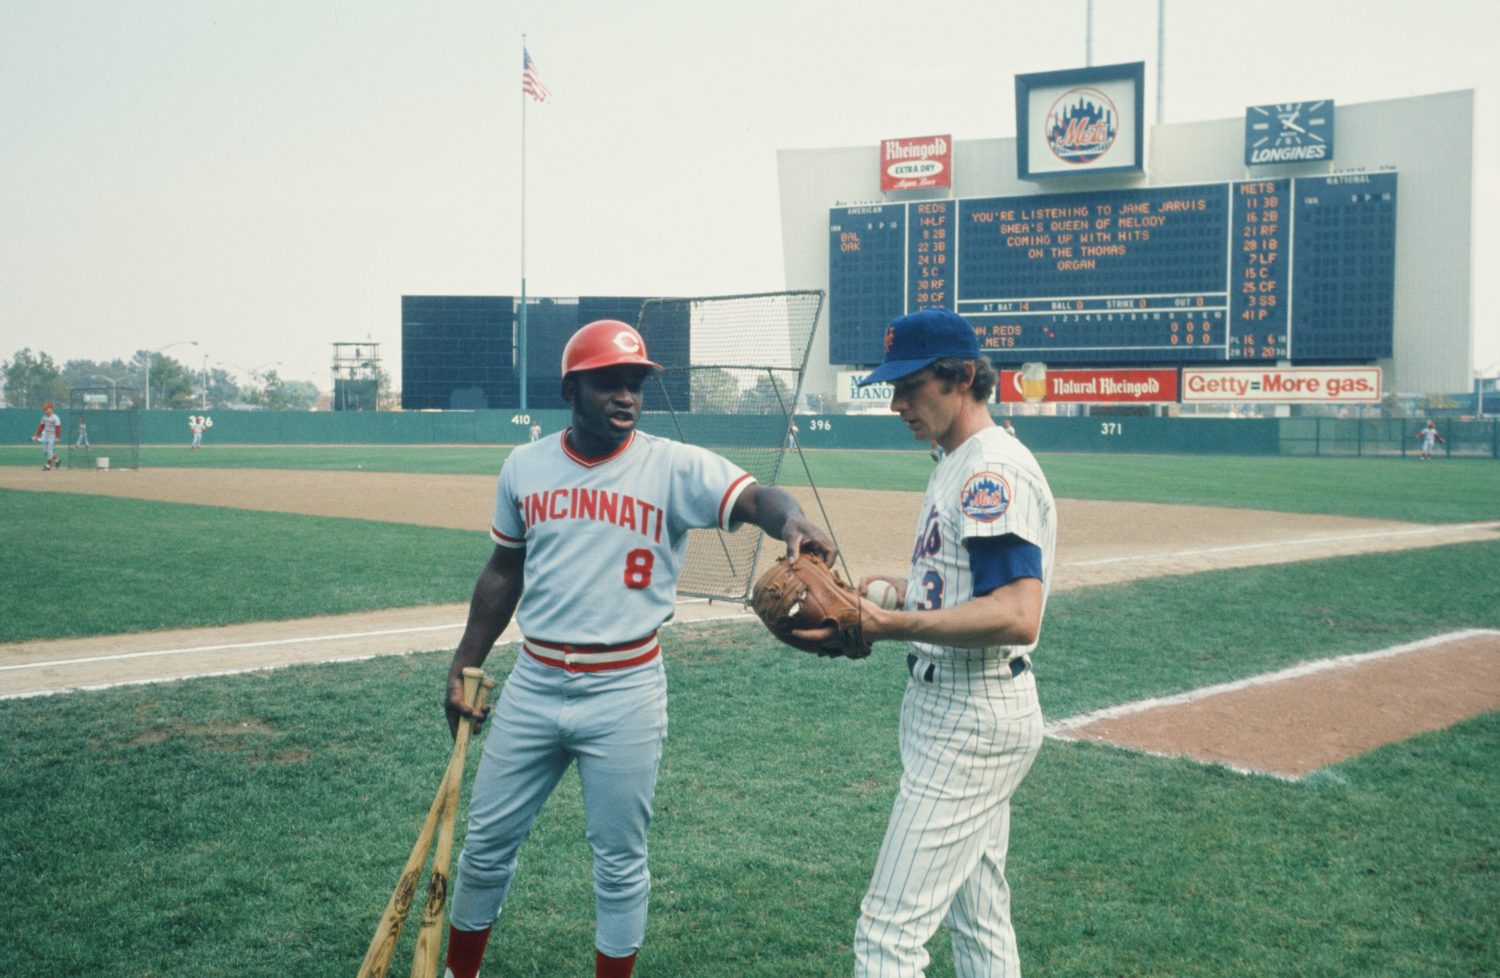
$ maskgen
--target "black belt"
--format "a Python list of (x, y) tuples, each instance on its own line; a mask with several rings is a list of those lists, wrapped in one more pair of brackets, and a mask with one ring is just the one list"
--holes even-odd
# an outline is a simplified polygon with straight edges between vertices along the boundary
[[(916, 669), (916, 665), (920, 660), (915, 654), (908, 654), (906, 658), (909, 673), (914, 677), (926, 682), (932, 682), (935, 674), (935, 663), (929, 663), (919, 678)], [(1016, 678), (1028, 669), (1029, 664), (1025, 658), (1010, 659), (1008, 664), (1011, 678)]]

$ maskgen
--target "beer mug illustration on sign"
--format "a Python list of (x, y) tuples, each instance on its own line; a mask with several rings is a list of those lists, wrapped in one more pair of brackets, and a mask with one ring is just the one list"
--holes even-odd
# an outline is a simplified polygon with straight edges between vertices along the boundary
[(1021, 394), (1024, 401), (1034, 403), (1044, 400), (1046, 392), (1046, 364), (1037, 362), (1023, 364), (1019, 375)]

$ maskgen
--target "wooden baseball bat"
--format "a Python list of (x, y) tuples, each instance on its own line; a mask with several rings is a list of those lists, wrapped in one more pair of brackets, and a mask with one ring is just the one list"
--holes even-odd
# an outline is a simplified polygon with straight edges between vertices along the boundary
[[(456, 765), (453, 777), (446, 780), (440, 790), (441, 810), (437, 847), (434, 855), (427, 896), (423, 906), (422, 920), (413, 956), (410, 978), (435, 978), (442, 945), (442, 921), (448, 890), (452, 843), (456, 821), (457, 805), (462, 782), (463, 765), (472, 723), (460, 724), (456, 734), (454, 752)], [(495, 681), (484, 676), (476, 705), (481, 707)]]
[[(463, 771), (463, 762), (472, 723), (461, 723), (456, 734), (455, 753), (458, 760), (454, 775), (446, 784), (442, 821), (433, 861), (428, 891), (410, 973), (411, 978), (436, 978), (441, 950), (443, 913), (447, 898), (452, 844)], [(495, 681), (483, 676), (477, 705), (481, 707)]]
[[(461, 776), (462, 759), (455, 740), (455, 746), (434, 798), (396, 885), (383, 912), (356, 978), (383, 978), (387, 975), (397, 942), (404, 925), (446, 801), (448, 783), (456, 776)], [(485, 677), (480, 669), (464, 669), (464, 693), (466, 702), (474, 702), (477, 690)], [(459, 724), (459, 733), (466, 732), (470, 724)]]

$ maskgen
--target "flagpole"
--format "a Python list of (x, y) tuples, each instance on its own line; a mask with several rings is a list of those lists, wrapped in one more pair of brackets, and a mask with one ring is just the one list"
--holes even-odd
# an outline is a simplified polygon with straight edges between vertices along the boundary
[[(521, 94), (522, 107), (521, 160), (521, 189), (520, 212), (521, 247), (520, 304), (518, 338), (519, 411), (527, 411), (527, 320), (525, 244), (526, 240), (526, 110), (527, 94), (523, 87)], [(528, 55), (526, 48), (526, 36), (523, 32), (523, 61)]]

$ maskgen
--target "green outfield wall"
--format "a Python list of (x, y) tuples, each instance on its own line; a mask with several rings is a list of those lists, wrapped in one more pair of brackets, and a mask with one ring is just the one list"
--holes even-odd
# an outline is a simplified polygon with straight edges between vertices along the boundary
[[(1413, 419), (1260, 418), (1256, 419), (1091, 416), (1087, 417), (1014, 417), (1020, 439), (1037, 452), (1331, 456), (1337, 457), (1415, 455), (1420, 447), (1414, 435), (1423, 422)], [(565, 410), (483, 411), (351, 412), (210, 411), (215, 425), (205, 434), (204, 444), (274, 445), (279, 444), (512, 444), (525, 441), (533, 417), (547, 434), (565, 427), (570, 417)], [(797, 415), (798, 438), (804, 448), (896, 450), (919, 448), (895, 415)], [(681, 415), (647, 412), (642, 429), (675, 438), (680, 430), (687, 441), (712, 445), (766, 446), (784, 437), (784, 421), (777, 416)], [(1448, 441), (1438, 451), (1450, 456), (1500, 458), (1500, 422), (1439, 419), (1439, 429)], [(145, 445), (190, 444), (188, 420), (197, 411), (142, 411), (139, 436)], [(25, 443), (37, 426), (38, 410), (0, 408), (0, 429), (11, 443)], [(61, 414), (69, 445), (75, 436), (78, 411)], [(103, 417), (91, 423), (91, 431), (109, 427)]]

